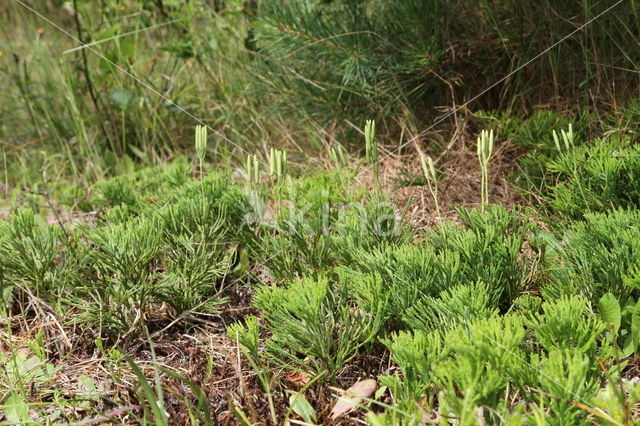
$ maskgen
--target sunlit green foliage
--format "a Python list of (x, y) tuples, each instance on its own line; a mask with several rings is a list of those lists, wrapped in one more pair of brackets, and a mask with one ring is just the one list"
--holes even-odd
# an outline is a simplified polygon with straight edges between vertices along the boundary
[(360, 311), (349, 300), (349, 295), (342, 290), (331, 286), (325, 277), (315, 278), (306, 278), (298, 282), (292, 282), (286, 288), (272, 287), (263, 287), (256, 296), (255, 303), (270, 324), (269, 328), (273, 334), (267, 344), (267, 352), (279, 363), (318, 374), (325, 373), (332, 379), (356, 354), (359, 348), (374, 338), (380, 326), (380, 321), (375, 315)]
[[(640, 399), (640, 385), (635, 380), (640, 343), (640, 152), (637, 146), (639, 103), (631, 98), (637, 87), (637, 3), (540, 2), (329, 0), (104, 1), (28, 2), (74, 37), (51, 28), (19, 2), (0, 3), (0, 146), (2, 150), (0, 182), (0, 420), (15, 424), (88, 423), (174, 424), (262, 423), (279, 424), (367, 421), (374, 425), (472, 424), (632, 424)], [(333, 392), (366, 381), (377, 385), (347, 416), (332, 419)], [(507, 169), (522, 194), (499, 207), (496, 190)], [(480, 196), (454, 207), (461, 183)], [(430, 193), (438, 216), (419, 210)], [(100, 382), (79, 373), (97, 370)], [(413, 187), (397, 187), (399, 174)]]

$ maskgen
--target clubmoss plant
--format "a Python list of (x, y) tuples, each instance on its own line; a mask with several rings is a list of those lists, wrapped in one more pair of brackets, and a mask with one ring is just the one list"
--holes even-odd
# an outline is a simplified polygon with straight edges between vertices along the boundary
[(365, 124), (364, 133), (365, 138), (366, 158), (369, 164), (373, 171), (377, 186), (380, 187), (380, 181), (378, 157), (378, 147), (376, 137), (376, 125), (375, 120), (367, 120)]
[(197, 125), (195, 129), (195, 144), (196, 152), (199, 162), (199, 167), (201, 180), (204, 172), (203, 167), (204, 160), (206, 153), (208, 134), (207, 133), (207, 127), (203, 125)]
[(636, 210), (627, 210), (619, 209), (607, 214), (587, 214), (584, 221), (576, 222), (565, 230), (564, 237), (559, 242), (549, 241), (549, 256), (559, 264), (551, 270), (550, 279), (542, 288), (543, 294), (548, 298), (558, 298), (564, 295), (581, 294), (594, 305), (607, 292), (612, 293), (621, 304), (630, 297), (638, 298), (640, 287), (637, 277), (640, 254), (640, 213)]
[(420, 159), (423, 172), (426, 181), (430, 192), (433, 198), (436, 210), (437, 217), (441, 217), (441, 212), (439, 203), (438, 194), (437, 177), (435, 167), (432, 158), (421, 154)]
[(478, 405), (497, 407), (512, 382), (519, 383), (522, 378), (527, 376), (528, 365), (522, 362), (525, 356), (520, 346), (526, 334), (521, 319), (515, 316), (502, 318), (498, 317), (476, 320), (456, 328), (447, 333), (444, 344), (450, 352), (446, 360), (437, 364), (434, 368), (434, 381), (442, 391), (439, 397), (440, 403), (445, 403), (451, 413), (460, 417), (460, 424), (476, 424), (479, 413), (474, 407)]
[(331, 147), (329, 151), (329, 155), (333, 164), (336, 169), (340, 169), (346, 167), (348, 163), (347, 162), (345, 150), (343, 146), (338, 143), (334, 143)]
[(370, 315), (353, 306), (348, 295), (331, 286), (327, 277), (306, 277), (301, 280), (289, 283), (287, 287), (261, 287), (255, 297), (255, 304), (262, 312), (268, 322), (272, 336), (267, 343), (268, 355), (279, 365), (318, 374), (327, 374), (329, 379), (333, 380), (337, 374), (357, 353), (360, 348), (376, 336), (381, 326), (381, 321), (378, 315)]
[(546, 356), (532, 355), (531, 365), (539, 372), (537, 376), (539, 389), (543, 391), (540, 395), (542, 399), (541, 404), (548, 405), (552, 414), (552, 419), (558, 423), (567, 424), (580, 424), (585, 413), (575, 401), (588, 402), (596, 395), (599, 387), (599, 380), (600, 372), (598, 367), (590, 360), (589, 356), (579, 349), (551, 349)]
[(488, 180), (489, 162), (493, 151), (494, 139), (494, 134), (493, 130), (487, 131), (488, 130), (483, 130), (477, 140), (477, 155), (480, 163), (481, 171), (481, 210), (484, 211), (489, 203), (489, 185)]
[(588, 355), (593, 353), (598, 338), (605, 329), (605, 325), (592, 311), (588, 300), (580, 296), (565, 296), (559, 299), (546, 301), (542, 305), (542, 312), (535, 314), (528, 324), (535, 333), (536, 339), (546, 351), (571, 349), (579, 351)]
[(288, 165), (287, 160), (287, 153), (285, 150), (281, 150), (273, 148), (271, 148), (269, 158), (269, 175), (273, 177), (277, 180), (281, 179), (283, 177), (287, 174)]
[[(54, 290), (54, 286), (57, 284), (56, 275), (57, 268), (55, 262), (56, 257), (59, 253), (61, 238), (59, 228), (42, 223), (41, 218), (28, 208), (16, 211), (10, 223), (4, 222), (0, 223), (0, 267), (8, 282), (23, 283), (32, 288), (39, 294), (44, 294), (48, 291)], [(6, 291), (3, 283), (2, 290)]]
[(269, 410), (273, 424), (278, 424), (271, 386), (272, 376), (269, 366), (260, 350), (260, 328), (258, 320), (255, 316), (249, 316), (245, 318), (244, 325), (240, 323), (235, 323), (228, 327), (227, 333), (230, 338), (237, 342), (243, 354), (255, 372), (267, 396), (269, 406)]
[(254, 183), (258, 183), (260, 176), (260, 166), (259, 161), (257, 155), (253, 154), (249, 154), (246, 159), (245, 166), (245, 173), (249, 182)]
[(97, 228), (91, 232), (90, 238), (96, 248), (93, 254), (95, 271), (100, 278), (92, 284), (91, 293), (95, 300), (95, 304), (86, 304), (86, 319), (98, 324), (109, 332), (122, 335), (138, 329), (146, 316), (147, 304), (152, 301), (155, 289), (152, 283), (153, 275), (150, 267), (160, 248), (161, 240), (160, 223), (157, 219), (137, 218), (125, 223)]
[(555, 129), (552, 132), (553, 138), (556, 148), (558, 152), (569, 151), (573, 148), (574, 144), (574, 138), (573, 125), (570, 123), (567, 131), (561, 128), (561, 136), (563, 145), (560, 144), (560, 139)]

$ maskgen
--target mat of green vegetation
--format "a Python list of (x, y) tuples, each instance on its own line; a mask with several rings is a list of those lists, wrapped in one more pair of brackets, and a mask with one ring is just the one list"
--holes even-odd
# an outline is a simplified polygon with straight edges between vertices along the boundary
[[(638, 76), (638, 5), (632, 0), (609, 5), (556, 1), (541, 6), (538, 2), (352, 1), (89, 1), (16, 3), (1, 4), (0, 87), (0, 140), (3, 151), (0, 224), (0, 423), (5, 424), (369, 424), (373, 425), (476, 424), (637, 424), (640, 415), (640, 174)], [(494, 163), (511, 165), (503, 179), (515, 194), (508, 203), (496, 204)], [(588, 20), (594, 22), (520, 74), (526, 61)], [(475, 169), (464, 170), (465, 187), (453, 185), (446, 164), (472, 157)], [(474, 108), (458, 105), (502, 79), (499, 93), (490, 90)], [(440, 119), (442, 104), (454, 108), (441, 133), (429, 126)], [(463, 206), (446, 203), (454, 191), (473, 193)], [(72, 32), (75, 41), (44, 21), (35, 11)], [(415, 220), (420, 209), (429, 222)], [(413, 186), (415, 198), (401, 195)]]

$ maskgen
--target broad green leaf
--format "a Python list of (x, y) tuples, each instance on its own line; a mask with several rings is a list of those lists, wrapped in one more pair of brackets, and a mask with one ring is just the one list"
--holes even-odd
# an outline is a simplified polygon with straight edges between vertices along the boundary
[(2, 405), (0, 411), (4, 411), (7, 418), (11, 423), (18, 424), (30, 424), (29, 407), (21, 395), (17, 392), (11, 392)]
[(634, 350), (633, 340), (633, 336), (632, 335), (628, 335), (624, 340), (623, 349), (623, 355), (627, 357), (633, 354)]
[(630, 336), (633, 347), (633, 353), (637, 352), (639, 348), (640, 342), (640, 314), (636, 314), (632, 314)]
[(607, 330), (613, 333), (612, 339), (616, 337), (621, 324), (621, 310), (619, 302), (612, 293), (605, 293), (599, 301), (599, 310), (603, 320), (607, 326)]
[(289, 400), (289, 404), (292, 410), (303, 419), (306, 423), (315, 423), (316, 419), (316, 413), (314, 409), (304, 396), (301, 394), (296, 392), (291, 394)]
[(96, 34), (95, 39), (106, 39), (111, 38), (117, 35), (121, 28), (121, 24), (118, 24), (111, 26), (104, 29)]
[(90, 398), (95, 397), (100, 395), (97, 389), (93, 380), (89, 377), (85, 375), (80, 375), (78, 378), (78, 384), (84, 387), (85, 391), (81, 393), (88, 395), (86, 396)]
[(383, 395), (388, 389), (388, 387), (384, 385), (383, 386), (379, 386), (381, 387), (375, 392), (374, 397), (376, 400), (380, 399)]
[(128, 61), (133, 58), (136, 52), (136, 47), (134, 43), (130, 40), (124, 39), (120, 39), (117, 41), (118, 51), (118, 58), (122, 61)]
[(149, 160), (147, 153), (132, 145), (127, 146), (132, 152), (134, 154), (144, 162), (148, 162)]
[(117, 104), (117, 106), (123, 109), (127, 107), (131, 104), (133, 98), (131, 92), (125, 89), (119, 90), (113, 92), (110, 96), (113, 101)]

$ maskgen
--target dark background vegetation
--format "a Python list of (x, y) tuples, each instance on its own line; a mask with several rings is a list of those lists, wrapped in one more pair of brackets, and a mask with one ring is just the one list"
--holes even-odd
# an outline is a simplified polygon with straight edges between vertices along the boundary
[[(51, 1), (24, 2), (70, 33), (66, 35), (13, 0), (0, 5), (2, 20), (2, 108), (0, 133), (5, 155), (19, 157), (22, 162), (45, 161), (32, 155), (34, 145), (54, 157), (57, 151), (73, 154), (65, 159), (53, 160), (79, 177), (109, 174), (129, 159), (151, 163), (191, 148), (192, 114), (220, 132), (213, 154), (240, 153), (228, 140), (254, 153), (268, 145), (285, 146), (301, 153), (317, 152), (325, 143), (337, 140), (358, 150), (360, 138), (354, 130), (367, 118), (378, 119), (378, 127), (392, 144), (408, 132), (415, 135), (457, 107), (461, 110), (430, 130), (450, 135), (456, 117), (472, 110), (512, 111), (525, 116), (542, 107), (568, 112), (616, 110), (637, 92), (640, 24), (637, 1), (520, 1), (516, 2), (415, 0), (254, 1)], [(72, 38), (97, 45), (68, 53), (80, 44)], [(19, 183), (21, 171), (12, 169), (12, 183)], [(76, 164), (71, 158), (79, 154), (90, 160)], [(581, 28), (611, 6), (612, 10)]]

